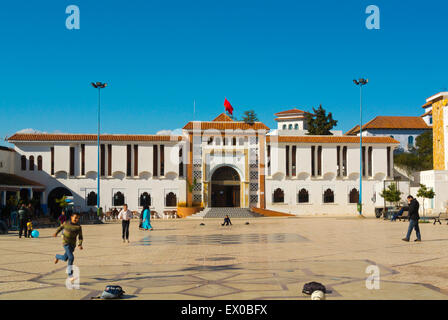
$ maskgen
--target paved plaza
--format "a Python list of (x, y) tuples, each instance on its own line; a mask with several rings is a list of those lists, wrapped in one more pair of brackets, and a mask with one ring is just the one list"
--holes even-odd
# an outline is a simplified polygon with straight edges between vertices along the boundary
[[(408, 223), (384, 221), (372, 218), (364, 219), (349, 217), (296, 217), (290, 218), (269, 218), (233, 219), (233, 227), (222, 227), (217, 219), (192, 220), (188, 219), (152, 221), (155, 231), (139, 231), (136, 220), (131, 223), (130, 244), (121, 243), (121, 224), (83, 225), (84, 250), (75, 250), (75, 264), (80, 270), (80, 289), (68, 290), (65, 286), (65, 262), (54, 263), (54, 253), (63, 253), (61, 238), (53, 238), (54, 229), (40, 229), (40, 237), (36, 239), (19, 239), (16, 232), (0, 236), (0, 299), (89, 299), (100, 294), (107, 284), (121, 285), (126, 292), (126, 299), (224, 299), (228, 300), (249, 299), (310, 299), (300, 293), (305, 282), (317, 281), (322, 283), (333, 292), (327, 295), (327, 299), (448, 299), (448, 253), (445, 247), (448, 243), (448, 225), (421, 224), (423, 242), (407, 242), (402, 242)], [(379, 266), (380, 273), (380, 290), (366, 289), (366, 268), (371, 265)]]

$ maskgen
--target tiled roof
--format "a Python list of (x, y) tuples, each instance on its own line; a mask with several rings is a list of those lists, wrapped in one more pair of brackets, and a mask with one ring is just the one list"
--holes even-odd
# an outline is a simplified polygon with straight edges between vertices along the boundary
[(426, 108), (431, 106), (433, 103), (432, 101), (425, 103), (422, 107), (422, 108)]
[[(358, 136), (267, 136), (266, 138), (268, 142), (272, 141), (276, 141), (276, 137), (278, 142), (293, 143), (355, 143), (360, 144), (360, 139)], [(371, 143), (394, 144), (399, 144), (398, 141), (390, 137), (363, 137), (363, 143)]]
[(424, 117), (428, 115), (432, 115), (432, 110), (429, 110), (429, 111), (425, 113), (420, 117)]
[(14, 149), (3, 146), (0, 146), (0, 150), (14, 152)]
[(4, 173), (0, 173), (0, 186), (29, 186), (44, 187), (43, 185), (31, 180), (21, 177), (17, 175)]
[[(377, 116), (372, 120), (363, 125), (363, 130), (368, 129), (396, 129), (400, 130), (411, 129), (432, 129), (425, 122), (421, 117), (407, 116)], [(357, 126), (347, 132), (346, 134), (354, 134), (359, 133), (359, 126)]]
[(357, 132), (358, 134), (359, 130), (359, 125), (357, 125), (345, 133), (345, 135), (356, 135)]
[[(17, 133), (7, 139), (11, 142), (18, 141), (97, 141), (97, 134), (33, 134)], [(105, 134), (100, 136), (100, 140), (103, 141), (181, 141), (183, 136), (152, 135), (118, 135)]]
[(294, 108), (292, 109), (280, 112), (273, 114), (276, 116), (288, 115), (293, 114), (308, 113), (306, 112), (305, 111)]
[(220, 115), (216, 117), (213, 121), (216, 122), (230, 122), (234, 121), (227, 115), (228, 114), (222, 113)]

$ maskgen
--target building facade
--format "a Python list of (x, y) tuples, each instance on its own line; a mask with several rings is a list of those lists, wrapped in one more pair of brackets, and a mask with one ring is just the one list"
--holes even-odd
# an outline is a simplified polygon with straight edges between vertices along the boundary
[[(428, 125), (427, 122), (430, 116), (427, 115), (423, 117), (401, 116), (378, 116), (363, 125), (362, 136), (390, 137), (400, 142), (400, 144), (396, 151), (403, 151), (407, 152), (416, 147), (416, 138), (421, 134), (432, 129), (431, 125)], [(346, 135), (360, 135), (359, 125), (346, 132)]]
[[(274, 135), (262, 122), (248, 123), (234, 121), (222, 113), (212, 121), (193, 121), (184, 126), (182, 135), (100, 135), (100, 206), (105, 210), (127, 203), (132, 210), (141, 210), (143, 204), (158, 212), (175, 208), (184, 201), (186, 206), (262, 208), (299, 215), (322, 214), (340, 215), (356, 214), (359, 191), (359, 177), (363, 174), (363, 202), (365, 215), (373, 215), (375, 206), (384, 204), (379, 195), (386, 180), (393, 179), (393, 153), (399, 142), (389, 137), (363, 137), (362, 157), (360, 157), (359, 136), (311, 136), (299, 133), (290, 134), (288, 130), (278, 130)], [(97, 180), (97, 136), (86, 134), (22, 134), (16, 133), (7, 140), (15, 145), (15, 174), (45, 186), (40, 199), (45, 212), (53, 215), (57, 210), (55, 200), (65, 195), (73, 196), (75, 208), (80, 211), (96, 210)], [(360, 160), (363, 164), (363, 169), (360, 173)]]
[(435, 193), (435, 198), (426, 200), (425, 207), (437, 212), (446, 211), (448, 208), (448, 138), (448, 92), (441, 92), (428, 98), (424, 107), (426, 112), (432, 116), (433, 136), (433, 170), (431, 170), (420, 172), (420, 182), (428, 187), (433, 189)]

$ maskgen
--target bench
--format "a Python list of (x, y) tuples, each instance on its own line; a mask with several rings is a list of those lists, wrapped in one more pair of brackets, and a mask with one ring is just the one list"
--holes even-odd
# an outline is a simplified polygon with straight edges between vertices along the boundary
[[(434, 217), (434, 221), (433, 225), (434, 224), (437, 222), (439, 222), (439, 224), (441, 224), (441, 220), (448, 220), (448, 213), (446, 212), (442, 212), (436, 217)], [(448, 225), (448, 222), (447, 223)]]
[(177, 218), (177, 211), (175, 210), (167, 210), (163, 211), (163, 218), (173, 218), (171, 219)]
[(404, 211), (402, 215), (397, 217), (398, 220), (401, 221), (405, 221), (409, 220), (409, 211)]

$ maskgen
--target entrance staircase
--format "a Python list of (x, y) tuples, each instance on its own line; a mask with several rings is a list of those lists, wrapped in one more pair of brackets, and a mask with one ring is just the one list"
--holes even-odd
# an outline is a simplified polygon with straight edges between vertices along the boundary
[(211, 208), (207, 208), (202, 211), (188, 217), (186, 218), (193, 219), (216, 218), (224, 219), (227, 214), (231, 218), (250, 218), (263, 217), (263, 215), (256, 213), (252, 212), (247, 208), (222, 207), (215, 207)]

